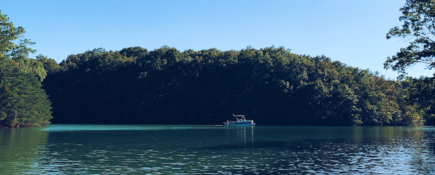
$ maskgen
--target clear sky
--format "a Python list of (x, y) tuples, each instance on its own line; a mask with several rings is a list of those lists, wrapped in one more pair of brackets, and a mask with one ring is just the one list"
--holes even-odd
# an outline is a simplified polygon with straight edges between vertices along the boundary
[[(257, 49), (272, 46), (283, 46), (298, 54), (305, 54), (313, 56), (324, 55), (353, 67), (358, 67), (362, 69), (369, 69), (373, 72), (377, 71), (393, 80), (398, 74), (392, 71), (383, 69), (383, 64), (387, 57), (395, 54), (402, 47), (406, 47), (411, 40), (396, 38), (388, 40), (384, 37), (391, 27), (402, 25), (398, 19), (401, 14), (399, 10), (404, 4), (406, 0), (269, 0), (136, 0), (22, 0), (18, 1), (2, 1), (0, 7), (2, 14), (6, 14), (15, 25), (24, 27), (27, 32), (24, 36), (37, 43), (31, 47), (39, 50), (35, 55), (42, 54), (61, 62), (71, 54), (75, 54), (101, 47), (107, 50), (120, 50), (126, 47), (138, 46), (152, 50), (165, 45), (176, 48), (181, 51), (189, 49), (199, 50), (203, 49), (216, 48), (220, 50), (241, 50), (249, 45)], [(417, 66), (408, 69), (409, 75), (416, 77), (421, 76), (432, 76), (435, 70), (425, 70), (425, 65)]]

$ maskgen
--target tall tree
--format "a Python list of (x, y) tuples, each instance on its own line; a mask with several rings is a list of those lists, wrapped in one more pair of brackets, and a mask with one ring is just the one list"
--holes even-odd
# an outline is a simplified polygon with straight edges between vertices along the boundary
[[(398, 37), (410, 39), (412, 40), (408, 47), (402, 48), (393, 57), (388, 57), (384, 65), (385, 69), (393, 68), (391, 69), (400, 73), (399, 78), (403, 78), (406, 74), (406, 68), (418, 63), (422, 63), (426, 65), (428, 69), (432, 70), (435, 66), (435, 0), (407, 0), (404, 6), (400, 10), (402, 14), (399, 19), (403, 22), (402, 27), (394, 27), (387, 33), (386, 38)], [(424, 121), (423, 117), (421, 120), (417, 111), (426, 111), (422, 113), (428, 124), (433, 124), (435, 112), (435, 100), (433, 94), (435, 94), (434, 83), (435, 77), (427, 78), (426, 76), (419, 79), (409, 79), (406, 81), (411, 81), (412, 88), (408, 88), (411, 97), (415, 99), (409, 100), (419, 104), (418, 106), (412, 105), (402, 108), (406, 111), (405, 117), (411, 118), (415, 121)]]
[(31, 126), (46, 125), (52, 117), (51, 114), (51, 104), (46, 93), (41, 84), (47, 74), (44, 68), (43, 62), (33, 59), (26, 58), (29, 53), (35, 53), (34, 49), (27, 47), (35, 43), (27, 39), (23, 38), (25, 31), (23, 27), (15, 27), (12, 22), (9, 22), (9, 18), (0, 12), (0, 127), (10, 127)]
[(387, 69), (392, 68), (392, 70), (397, 71), (401, 74), (400, 77), (406, 76), (406, 68), (417, 63), (422, 63), (426, 64), (428, 69), (434, 69), (435, 67), (435, 0), (407, 0), (403, 8), (399, 8), (403, 15), (398, 19), (403, 22), (401, 27), (396, 26), (389, 31), (386, 36), (387, 40), (393, 37), (399, 37), (412, 39), (409, 46), (400, 49), (400, 51), (395, 55), (388, 57), (383, 66)]

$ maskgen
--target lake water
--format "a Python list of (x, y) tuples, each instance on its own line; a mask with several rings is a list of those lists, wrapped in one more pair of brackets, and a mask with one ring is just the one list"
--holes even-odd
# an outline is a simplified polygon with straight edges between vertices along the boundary
[(403, 174), (435, 174), (435, 127), (304, 127), (282, 126), (228, 127), (175, 125), (52, 125), (44, 128), (25, 128), (0, 130), (0, 174), (162, 174), (293, 174), (297, 173), (306, 174), (366, 174), (370, 173)]

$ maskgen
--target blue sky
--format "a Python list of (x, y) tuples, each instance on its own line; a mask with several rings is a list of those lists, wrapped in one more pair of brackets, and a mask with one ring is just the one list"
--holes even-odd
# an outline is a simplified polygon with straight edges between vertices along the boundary
[[(181, 51), (189, 49), (199, 50), (203, 49), (216, 48), (220, 50), (241, 50), (249, 45), (257, 49), (274, 45), (291, 49), (293, 53), (312, 55), (326, 55), (334, 61), (338, 60), (350, 66), (379, 72), (392, 80), (399, 74), (392, 71), (383, 69), (383, 63), (387, 57), (395, 54), (401, 47), (405, 47), (412, 40), (395, 38), (386, 41), (385, 36), (391, 27), (402, 25), (398, 19), (401, 14), (399, 10), (404, 4), (406, 0), (307, 0), (303, 1), (283, 0), (266, 1), (262, 0), (161, 0), (157, 1), (145, 0), (70, 0), (23, 0), (19, 1), (4, 1), (0, 7), (2, 14), (6, 14), (16, 26), (22, 26), (27, 30), (25, 37), (37, 43), (32, 47), (38, 50), (36, 54), (42, 54), (54, 59), (59, 62), (65, 59), (69, 54), (75, 54), (101, 47), (107, 50), (120, 50), (126, 47), (138, 46), (152, 50), (165, 45), (176, 48)], [(417, 65), (408, 69), (409, 76), (432, 76), (434, 70), (425, 70), (425, 65)]]

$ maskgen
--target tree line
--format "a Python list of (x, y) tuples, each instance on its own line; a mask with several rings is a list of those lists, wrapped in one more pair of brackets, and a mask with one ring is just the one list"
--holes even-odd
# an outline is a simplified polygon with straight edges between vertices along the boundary
[(53, 104), (53, 123), (132, 124), (219, 124), (231, 118), (231, 114), (246, 114), (248, 118), (261, 125), (403, 125), (419, 126), (432, 119), (428, 112), (419, 101), (411, 100), (411, 97), (422, 95), (416, 88), (420, 85), (411, 79), (399, 81), (386, 80), (383, 76), (366, 70), (348, 66), (338, 61), (333, 61), (325, 56), (296, 55), (283, 47), (271, 47), (259, 49), (248, 47), (239, 51), (223, 51), (212, 49), (196, 51), (192, 50), (182, 51), (166, 46), (151, 51), (138, 47), (125, 48), (119, 51), (106, 51), (102, 48), (71, 55), (59, 64), (51, 59), (41, 59), (48, 74), (43, 84)]

